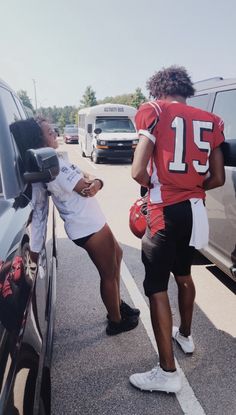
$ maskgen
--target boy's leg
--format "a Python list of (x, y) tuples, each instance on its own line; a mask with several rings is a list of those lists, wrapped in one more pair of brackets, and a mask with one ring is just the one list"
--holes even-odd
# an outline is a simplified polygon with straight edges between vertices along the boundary
[(191, 275), (185, 276), (174, 276), (178, 286), (178, 300), (180, 317), (181, 321), (180, 325), (179, 330), (181, 334), (187, 337), (191, 334), (191, 327), (195, 295), (195, 287)]
[(150, 308), (152, 325), (159, 353), (160, 365), (163, 370), (169, 371), (173, 371), (176, 369), (175, 364), (173, 352), (171, 333), (172, 335), (172, 316), (169, 302), (168, 295), (166, 291), (151, 295), (150, 299)]

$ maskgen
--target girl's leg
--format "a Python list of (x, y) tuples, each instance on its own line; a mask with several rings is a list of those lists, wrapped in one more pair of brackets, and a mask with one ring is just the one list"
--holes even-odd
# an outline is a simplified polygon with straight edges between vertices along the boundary
[(119, 304), (121, 303), (120, 292), (120, 279), (121, 263), (123, 255), (123, 252), (120, 246), (114, 237), (115, 241), (116, 259), (116, 267), (117, 271), (116, 272), (116, 277), (118, 289), (119, 295)]
[(109, 315), (110, 321), (118, 322), (121, 320), (120, 309), (120, 299), (119, 282), (120, 278), (119, 274), (122, 255), (122, 251), (114, 237), (107, 223), (102, 229), (89, 238), (89, 240), (85, 243), (84, 248), (88, 253), (91, 259), (97, 268), (99, 272), (101, 280), (100, 287), (101, 297)]

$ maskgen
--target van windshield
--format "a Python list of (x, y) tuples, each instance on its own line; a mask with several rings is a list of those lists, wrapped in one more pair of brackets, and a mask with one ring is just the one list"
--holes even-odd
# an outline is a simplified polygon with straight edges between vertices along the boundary
[(135, 133), (136, 131), (134, 125), (131, 120), (127, 118), (115, 117), (97, 117), (96, 120), (96, 127), (94, 128), (101, 128), (102, 132), (106, 132), (119, 133), (119, 132), (126, 133)]

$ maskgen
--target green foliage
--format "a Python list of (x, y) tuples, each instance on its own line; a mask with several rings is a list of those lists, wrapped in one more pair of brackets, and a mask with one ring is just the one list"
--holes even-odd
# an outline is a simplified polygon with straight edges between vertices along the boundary
[(146, 97), (143, 94), (141, 90), (141, 88), (137, 87), (134, 94), (133, 93), (133, 97), (131, 101), (131, 105), (136, 108), (140, 108), (138, 107), (143, 103), (147, 101)]
[(97, 101), (99, 104), (112, 103), (127, 105), (132, 106), (136, 108), (138, 108), (142, 103), (147, 101), (146, 97), (142, 94), (141, 88), (137, 87), (134, 93), (120, 95), (113, 97), (106, 97), (102, 100)]
[(78, 115), (78, 111), (75, 107), (70, 113), (69, 116), (70, 124), (79, 124), (77, 123)]
[(87, 87), (83, 96), (80, 102), (82, 105), (82, 107), (89, 107), (97, 105), (97, 101), (96, 97), (95, 92), (92, 88), (91, 86), (87, 86)]
[[(89, 85), (85, 91), (83, 97), (80, 102), (85, 106), (93, 106), (98, 104), (109, 103), (114, 103), (128, 105), (138, 108), (140, 104), (146, 101), (145, 97), (142, 93), (141, 88), (136, 88), (135, 92), (130, 94), (126, 94), (120, 95), (113, 97), (106, 97), (102, 100), (97, 101), (96, 98), (95, 93)], [(38, 109), (38, 114), (47, 119), (50, 123), (58, 125), (62, 132), (66, 124), (78, 124), (78, 110), (83, 107), (80, 107), (71, 106), (59, 107), (54, 106), (45, 108), (42, 107)], [(22, 94), (20, 96), (22, 100), (25, 106), (28, 98), (24, 101), (25, 97), (27, 97), (27, 93), (24, 91), (18, 91)], [(29, 103), (30, 101), (28, 97)]]
[(62, 131), (66, 124), (76, 124), (77, 117), (77, 113), (78, 109), (74, 106), (70, 106), (60, 107), (52, 106), (54, 107), (50, 107), (44, 108), (42, 107), (38, 109), (38, 114), (47, 119), (50, 123), (57, 124), (60, 128)]
[(17, 93), (22, 102), (24, 106), (28, 108), (32, 111), (34, 112), (34, 109), (30, 99), (26, 91), (24, 90), (19, 90)]
[(62, 113), (59, 118), (58, 120), (58, 124), (61, 131), (63, 131), (64, 127), (65, 127), (66, 123), (65, 115)]

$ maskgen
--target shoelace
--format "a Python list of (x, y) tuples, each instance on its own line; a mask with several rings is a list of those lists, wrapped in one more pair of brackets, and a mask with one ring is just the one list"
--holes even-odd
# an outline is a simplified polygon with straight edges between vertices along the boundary
[(150, 371), (150, 375), (149, 376), (150, 380), (153, 380), (156, 376), (159, 371), (159, 370), (160, 369), (158, 365), (157, 367), (155, 367)]

